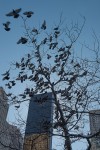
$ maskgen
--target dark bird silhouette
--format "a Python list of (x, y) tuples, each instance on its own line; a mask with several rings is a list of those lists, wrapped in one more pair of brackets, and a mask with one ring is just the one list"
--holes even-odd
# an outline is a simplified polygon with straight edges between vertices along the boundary
[(10, 73), (8, 72), (11, 70), (6, 71), (3, 75), (2, 73), (2, 76), (6, 76), (7, 75), (8, 77)]
[(45, 30), (46, 28), (46, 21), (44, 19), (43, 25), (42, 23), (41, 29)]
[(2, 74), (3, 77), (4, 75), (3, 80), (9, 80), (10, 79), (9, 75), (10, 75), (9, 71), (11, 71), (9, 70), (7, 71), (6, 72), (6, 73)]
[(27, 95), (23, 94), (18, 95), (20, 96), (24, 99), (27, 97), (25, 96)]
[(16, 84), (14, 80), (9, 82), (13, 85), (11, 86), (14, 86)]
[(16, 109), (20, 108), (20, 105), (16, 105), (15, 107)]
[(55, 27), (54, 30), (58, 30), (59, 28), (60, 27)]
[(4, 84), (10, 89), (13, 87), (9, 84), (11, 83), (6, 83), (8, 84)]
[(71, 45), (66, 46), (66, 48), (70, 49), (72, 47), (72, 43)]
[(11, 93), (5, 94), (8, 96), (9, 97), (13, 94)]
[(19, 43), (23, 44), (26, 44), (28, 40), (29, 39), (27, 39), (23, 37), (22, 37), (18, 40), (17, 44), (21, 44)]
[(51, 57), (51, 55), (47, 54), (47, 59), (50, 59)]
[(17, 61), (15, 65), (16, 65), (16, 68), (19, 68), (20, 66), (20, 65)]
[(5, 15), (10, 17), (11, 17), (11, 16), (15, 18), (18, 18), (19, 16), (19, 14), (21, 10), (21, 8), (15, 10), (13, 9), (14, 10)]
[(25, 15), (29, 18), (35, 13), (31, 11), (27, 11), (23, 13)]
[(52, 37), (51, 35), (49, 40), (50, 40), (51, 43), (52, 41)]
[(33, 32), (37, 34), (38, 34), (38, 30), (35, 28), (33, 28), (32, 32)]
[(44, 44), (46, 44), (47, 40), (47, 38), (46, 38), (41, 42)]
[(85, 71), (79, 76), (81, 77), (86, 76), (88, 72), (86, 71)]
[(8, 21), (5, 23), (3, 23), (4, 28), (6, 31), (10, 31), (10, 27), (9, 29), (10, 22)]

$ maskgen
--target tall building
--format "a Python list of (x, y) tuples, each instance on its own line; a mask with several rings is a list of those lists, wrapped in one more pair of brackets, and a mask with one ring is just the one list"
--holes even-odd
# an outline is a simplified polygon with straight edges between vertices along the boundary
[(51, 150), (52, 144), (52, 130), (53, 112), (53, 100), (52, 93), (46, 93), (44, 94), (39, 94), (32, 97), (30, 101), (28, 115), (27, 119), (25, 135), (24, 144), (24, 150)]
[[(94, 134), (100, 131), (100, 110), (94, 110), (90, 111), (90, 116), (89, 114), (90, 122), (90, 128), (91, 134)], [(100, 150), (100, 135), (99, 135), (97, 136), (96, 136), (91, 139), (92, 149), (93, 150)]]
[(22, 150), (23, 139), (19, 130), (16, 126), (12, 125), (9, 124), (6, 120), (9, 107), (8, 102), (7, 104), (8, 99), (5, 92), (1, 86), (0, 89), (0, 150), (11, 150), (13, 149)]

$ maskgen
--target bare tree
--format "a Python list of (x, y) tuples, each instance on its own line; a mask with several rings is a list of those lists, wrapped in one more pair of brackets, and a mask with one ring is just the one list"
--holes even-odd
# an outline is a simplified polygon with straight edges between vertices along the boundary
[[(99, 131), (94, 134), (84, 132), (84, 125), (85, 125), (91, 109), (93, 105), (99, 106), (100, 102), (100, 85), (99, 87), (100, 79), (100, 74), (99, 76), (100, 69), (99, 46), (99, 41), (95, 35), (95, 40), (93, 49), (88, 47), (86, 48), (93, 54), (93, 58), (84, 58), (75, 55), (75, 46), (84, 26), (85, 22), (85, 18), (83, 17), (83, 21), (82, 25), (77, 24), (79, 23), (71, 24), (69, 28), (68, 26), (63, 24), (62, 17), (60, 17), (59, 23), (50, 29), (47, 24), (45, 19), (42, 24), (38, 27), (31, 27), (28, 23), (28, 19), (35, 13), (31, 12), (33, 11), (25, 12), (21, 16), (20, 13), (21, 9), (11, 11), (7, 16), (10, 17), (19, 18), (23, 20), (25, 34), (17, 41), (17, 44), (22, 44), (27, 46), (32, 49), (27, 55), (23, 56), (19, 62), (13, 62), (8, 71), (3, 74), (3, 80), (7, 80), (6, 85), (9, 89), (17, 85), (17, 83), (23, 84), (25, 81), (30, 86), (24, 90), (24, 92), (14, 97), (12, 93), (7, 94), (11, 103), (14, 104), (19, 104), (15, 107), (19, 108), (20, 104), (28, 100), (36, 94), (41, 93), (52, 92), (54, 99), (53, 98), (54, 106), (54, 118), (52, 128), (57, 131), (51, 134), (62, 137), (65, 141), (64, 148), (66, 150), (71, 150), (73, 143), (82, 139), (86, 140), (88, 145), (87, 150), (91, 150), (91, 138), (99, 134)], [(6, 32), (10, 31), (10, 22), (4, 24)], [(16, 76), (12, 78), (10, 74), (13, 70), (13, 66), (17, 71)]]

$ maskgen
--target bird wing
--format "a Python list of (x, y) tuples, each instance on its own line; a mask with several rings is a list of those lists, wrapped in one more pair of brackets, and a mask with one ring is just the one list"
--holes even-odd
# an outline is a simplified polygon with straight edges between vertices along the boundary
[(21, 8), (14, 10), (17, 14), (18, 13), (21, 11)]
[(33, 14), (33, 12), (31, 11), (27, 11), (23, 13), (24, 15)]
[(18, 13), (22, 10), (20, 9), (22, 8), (18, 9), (12, 11), (5, 15), (8, 16), (13, 16), (15, 12), (16, 13)]
[(25, 15), (26, 15), (29, 13), (27, 12), (22, 13)]
[(22, 41), (22, 39), (19, 39), (17, 43), (18, 44), (20, 44)]
[(13, 16), (13, 12), (14, 11), (10, 12), (7, 14), (5, 15), (8, 16)]
[(32, 11), (27, 12), (30, 14), (34, 14), (34, 12)]

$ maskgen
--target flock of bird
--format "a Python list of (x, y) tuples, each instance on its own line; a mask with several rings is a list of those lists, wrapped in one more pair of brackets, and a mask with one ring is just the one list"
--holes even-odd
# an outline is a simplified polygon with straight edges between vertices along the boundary
[[(63, 78), (64, 80), (66, 75), (70, 76), (69, 80), (66, 76), (66, 79), (70, 86), (74, 83), (79, 75), (75, 74), (70, 75), (66, 74), (66, 70), (65, 72), (64, 67), (65, 66), (68, 59), (71, 54), (70, 50), (72, 46), (72, 45), (61, 47), (59, 49), (58, 47), (57, 37), (58, 37), (60, 33), (59, 28), (60, 27), (56, 27), (52, 30), (54, 30), (54, 36), (50, 35), (49, 39), (48, 38), (44, 38), (44, 41), (43, 39), (42, 44), (46, 44), (48, 40), (49, 40), (49, 49), (53, 49), (58, 48), (58, 56), (57, 54), (55, 57), (54, 63), (54, 66), (50, 69), (52, 70), (48, 70), (48, 68), (41, 66), (43, 67), (42, 70), (43, 71), (45, 76), (50, 78), (50, 73), (54, 73), (56, 72), (60, 79)], [(16, 79), (21, 81), (22, 84), (26, 79), (30, 79), (28, 80), (36, 82), (37, 86), (41, 88), (42, 86), (47, 87), (48, 85), (48, 83), (43, 81), (45, 80), (44, 79), (39, 77), (39, 72), (41, 75), (41, 70), (37, 69), (39, 70), (33, 75), (34, 71), (34, 66), (31, 62), (30, 64), (30, 54), (28, 54), (28, 58), (26, 62), (24, 62), (24, 58), (22, 58), (21, 63), (16, 62), (16, 68), (20, 68), (21, 70), (21, 71)], [(21, 8), (19, 9), (17, 9), (13, 10), (7, 14), (6, 15), (7, 17), (11, 17), (16, 18), (20, 17)], [(38, 62), (40, 63), (41, 60), (39, 52), (40, 45), (38, 45), (36, 46), (35, 57), (36, 57)], [(28, 41), (28, 39), (24, 37), (22, 37), (18, 40), (17, 44), (26, 44)], [(10, 78), (10, 70), (7, 71), (7, 72), (3, 74), (3, 80), (9, 80)], [(29, 76), (27, 76), (27, 74), (22, 75), (27, 66), (29, 67), (28, 69), (32, 71), (32, 74)], [(10, 26), (9, 28), (10, 22), (8, 21), (5, 23), (3, 23), (4, 28), (6, 31), (10, 31)], [(22, 14), (29, 18), (35, 13), (31, 11), (27, 11)], [(6, 85), (9, 89), (17, 83), (13, 80), (14, 81), (9, 81)], [(41, 26), (42, 31), (43, 30), (46, 30), (46, 22), (45, 19)], [(87, 75), (87, 71), (85, 71), (79, 76), (82, 77), (86, 75)], [(38, 34), (38, 30), (34, 28), (32, 31), (33, 32), (37, 34)], [(51, 59), (49, 58), (53, 57), (49, 54), (47, 54), (47, 59)], [(77, 67), (80, 68), (80, 66), (78, 63), (73, 67)], [(56, 42), (52, 42), (53, 40), (54, 37), (56, 40)], [(23, 96), (24, 98), (26, 97), (24, 96)], [(32, 93), (31, 91), (30, 93)]]
[[(10, 12), (5, 15), (8, 17), (18, 18), (20, 16), (19, 12), (20, 13), (22, 9), (20, 8), (18, 9), (14, 9)], [(28, 18), (29, 18), (35, 13), (32, 11), (27, 11), (22, 14), (24, 15)], [(10, 26), (9, 28), (10, 22), (8, 21), (5, 23), (3, 23), (4, 28), (6, 31), (10, 31)]]

